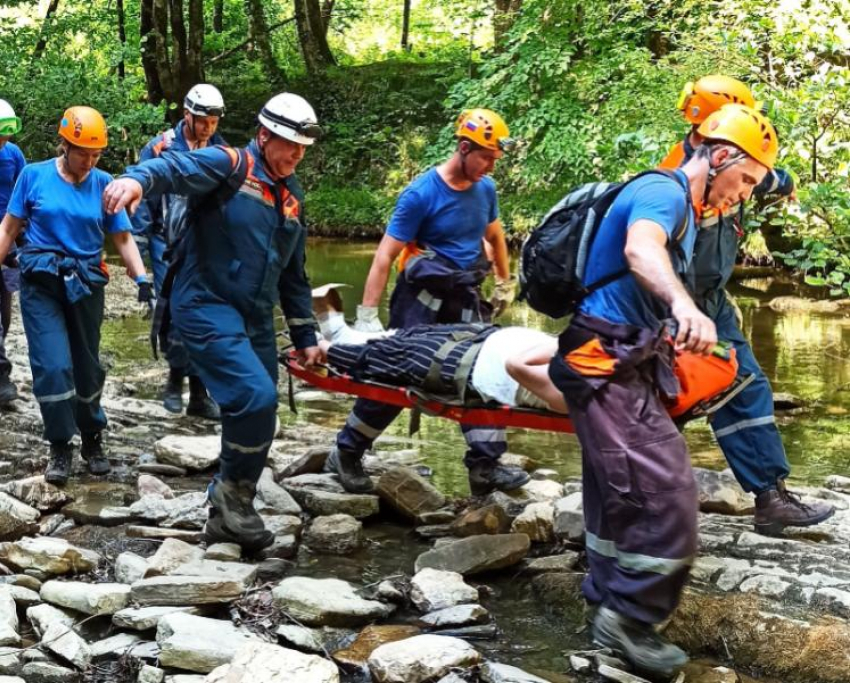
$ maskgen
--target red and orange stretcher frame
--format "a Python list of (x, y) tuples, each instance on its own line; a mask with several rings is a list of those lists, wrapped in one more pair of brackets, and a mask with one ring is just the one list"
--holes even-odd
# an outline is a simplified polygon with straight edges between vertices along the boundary
[(464, 406), (451, 401), (444, 402), (435, 397), (430, 397), (410, 388), (392, 386), (374, 382), (359, 382), (344, 374), (338, 374), (326, 367), (322, 367), (318, 373), (301, 367), (295, 360), (293, 353), (282, 359), (287, 371), (293, 376), (317, 388), (330, 392), (342, 393), (404, 408), (419, 410), (427, 415), (441, 417), (463, 424), (503, 428), (513, 427), (567, 433), (574, 433), (574, 428), (569, 417), (555, 413), (501, 405), (489, 405), (485, 407)]

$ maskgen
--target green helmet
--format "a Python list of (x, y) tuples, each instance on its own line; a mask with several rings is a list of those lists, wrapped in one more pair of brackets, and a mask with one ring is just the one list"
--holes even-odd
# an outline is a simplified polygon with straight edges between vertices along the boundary
[(12, 107), (7, 101), (0, 99), (0, 137), (9, 137), (19, 133), (22, 127), (20, 118), (17, 117)]

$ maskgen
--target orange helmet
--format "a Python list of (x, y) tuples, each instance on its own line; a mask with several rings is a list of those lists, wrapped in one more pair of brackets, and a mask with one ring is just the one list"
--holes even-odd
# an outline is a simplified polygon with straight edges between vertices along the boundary
[(458, 118), (455, 127), (455, 136), (459, 138), (465, 138), (484, 148), (496, 151), (511, 151), (515, 145), (515, 140), (510, 139), (508, 126), (499, 115), (491, 110), (479, 108), (463, 111)]
[(684, 113), (685, 118), (692, 124), (699, 125), (711, 114), (727, 104), (741, 104), (756, 109), (760, 109), (760, 103), (756, 102), (749, 88), (742, 82), (734, 78), (721, 75), (709, 75), (698, 80), (694, 83), (690, 82), (685, 85), (677, 103), (677, 108)]
[(85, 106), (73, 106), (65, 111), (59, 125), (59, 135), (64, 139), (75, 146), (90, 149), (104, 149), (107, 145), (107, 126), (101, 114), (93, 108)]
[(698, 128), (698, 132), (705, 140), (731, 143), (758, 162), (770, 169), (773, 169), (778, 153), (778, 139), (774, 127), (764, 115), (752, 108), (738, 104), (729, 104), (710, 115)]

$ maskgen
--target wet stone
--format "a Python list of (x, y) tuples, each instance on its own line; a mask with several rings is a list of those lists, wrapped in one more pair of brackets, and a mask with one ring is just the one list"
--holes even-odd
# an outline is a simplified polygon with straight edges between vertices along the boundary
[(525, 569), (526, 573), (535, 574), (553, 572), (569, 572), (573, 570), (579, 558), (579, 553), (570, 551), (566, 551), (561, 554), (557, 555), (538, 558), (531, 560), (526, 564)]
[(381, 475), (377, 487), (377, 493), (385, 503), (405, 517), (414, 521), (421, 521), (420, 516), (424, 513), (432, 513), (442, 508), (446, 503), (446, 497), (429, 482), (410, 468), (396, 468)]
[(417, 573), (411, 581), (410, 599), (421, 612), (431, 612), (467, 603), (476, 603), (479, 599), (479, 594), (477, 589), (465, 583), (461, 574), (455, 572), (426, 568)]
[(78, 524), (111, 527), (138, 521), (138, 517), (134, 515), (130, 508), (125, 506), (119, 506), (93, 507), (84, 501), (78, 504), (73, 504), (63, 508), (63, 513)]
[(231, 663), (215, 670), (206, 678), (206, 683), (291, 683), (295, 681), (299, 683), (339, 683), (339, 672), (334, 664), (319, 656), (305, 654), (268, 643), (253, 642), (244, 645), (238, 652)]
[(618, 683), (649, 683), (646, 679), (610, 666), (602, 663), (597, 670), (598, 674), (607, 680), (615, 681)]
[(529, 504), (518, 517), (514, 519), (511, 529), (512, 533), (525, 533), (532, 542), (546, 543), (554, 540), (554, 505), (549, 502)]
[(266, 529), (270, 531), (276, 536), (284, 536), (291, 535), (299, 537), (303, 527), (303, 523), (300, 517), (292, 515), (274, 515), (272, 516), (263, 516), (263, 521)]
[(285, 624), (278, 627), (276, 634), (286, 644), (300, 650), (319, 653), (336, 650), (343, 641), (348, 641), (354, 638), (356, 632), (349, 629), (324, 627), (320, 628), (310, 628), (293, 624)]
[(160, 463), (147, 463), (138, 465), (138, 471), (144, 474), (148, 474), (156, 476), (177, 477), (182, 477), (186, 476), (187, 472), (186, 468)]
[(208, 673), (217, 667), (230, 662), (245, 643), (256, 637), (236, 628), (231, 622), (178, 613), (165, 616), (158, 623), (156, 640), (160, 648), (160, 662), (163, 666), (204, 673)]
[(344, 489), (340, 483), (336, 475), (327, 473), (323, 474), (318, 473), (314, 474), (304, 474), (280, 480), (280, 485), (290, 492), (294, 494), (293, 489), (315, 490), (324, 491), (331, 493), (345, 493)]
[(137, 488), (140, 499), (146, 496), (160, 497), (166, 499), (170, 499), (174, 498), (174, 494), (170, 486), (169, 486), (155, 476), (147, 474), (142, 474), (138, 477), (137, 484)]
[(309, 526), (304, 538), (304, 542), (313, 553), (343, 555), (353, 553), (362, 547), (364, 540), (362, 523), (349, 515), (340, 514), (327, 516), (316, 517)]
[(130, 597), (130, 587), (124, 584), (110, 583), (90, 584), (78, 582), (49, 581), (42, 586), (41, 597), (46, 602), (90, 615), (111, 615), (125, 607)]
[(480, 674), (481, 678), (484, 683), (548, 683), (545, 679), (526, 672), (519, 668), (504, 664), (486, 661), (480, 668)]
[(439, 635), (420, 635), (414, 637), (380, 646), (373, 652), (368, 661), (370, 672), (377, 683), (421, 683), (444, 676), (453, 669), (467, 667), (477, 664), (481, 658), (478, 652), (462, 640)]
[(425, 626), (432, 629), (463, 626), (486, 623), (489, 619), (489, 613), (485, 608), (480, 605), (469, 604), (450, 607), (425, 614), (420, 618), (420, 622)]
[(424, 552), (416, 559), (415, 568), (417, 572), (427, 567), (457, 572), (465, 576), (506, 568), (520, 562), (527, 554), (530, 548), (530, 539), (524, 534), (503, 534), (478, 536), (461, 539), (443, 547)]
[(42, 512), (57, 510), (73, 500), (71, 496), (61, 489), (45, 481), (44, 476), (40, 475), (23, 479), (16, 480), (0, 485), (0, 491), (14, 497), (25, 504)]
[(276, 473), (279, 480), (295, 477), (306, 474), (316, 474), (321, 473), (328, 456), (330, 452), (330, 448), (324, 447), (311, 448), (303, 454), (297, 457)]
[(172, 499), (166, 499), (159, 496), (146, 496), (131, 505), (130, 510), (134, 517), (166, 527), (171, 527), (187, 529), (202, 529), (207, 519), (206, 500), (206, 493), (201, 491), (184, 494)]
[(375, 649), (386, 643), (395, 642), (420, 634), (420, 629), (410, 625), (370, 625), (362, 630), (348, 647), (333, 652), (332, 656), (334, 660), (341, 665), (353, 668), (361, 668), (367, 666), (368, 659)]
[(393, 611), (392, 607), (377, 601), (360, 598), (351, 584), (337, 579), (315, 579), (303, 577), (291, 577), (283, 580), (272, 592), (275, 604), (304, 624), (310, 626), (355, 626), (387, 616)]
[(19, 541), (0, 545), (0, 561), (20, 570), (36, 570), (48, 575), (61, 575), (71, 573), (86, 573), (95, 568), (101, 560), (101, 555), (88, 549), (75, 547), (63, 539), (42, 538), (26, 538)]
[(137, 581), (130, 587), (132, 600), (142, 606), (166, 606), (175, 605), (179, 606), (213, 604), (229, 602), (240, 597), (245, 588), (243, 582), (208, 576), (158, 576)]
[(464, 537), (491, 534), (499, 534), (506, 533), (510, 530), (511, 518), (502, 506), (491, 504), (483, 507), (467, 511), (460, 515), (451, 525), (451, 529), (455, 536)]
[[(269, 560), (284, 561), (296, 555), (298, 551), (298, 539), (293, 535), (275, 536), (272, 545), (262, 551), (260, 557), (264, 562)], [(260, 566), (261, 575), (263, 570)]]
[(347, 514), (358, 519), (369, 517), (375, 515), (379, 512), (379, 499), (376, 495), (362, 494), (332, 493), (323, 491), (293, 488), (287, 488), (299, 504), (313, 516), (318, 516), (338, 514)]

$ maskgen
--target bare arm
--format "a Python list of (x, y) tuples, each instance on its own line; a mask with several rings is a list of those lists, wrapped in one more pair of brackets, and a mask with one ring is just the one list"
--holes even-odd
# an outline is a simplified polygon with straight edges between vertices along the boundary
[(535, 346), (507, 361), (505, 367), (509, 375), (523, 387), (544, 401), (555, 412), (566, 414), (568, 411), (564, 397), (561, 391), (557, 389), (549, 377), (548, 370), (549, 363), (557, 350), (557, 340), (553, 337), (551, 341)]
[(485, 241), (492, 247), (495, 273), (498, 280), (505, 280), (510, 278), (510, 267), (509, 254), (503, 228), (500, 219), (497, 219), (487, 226), (484, 237)]
[(0, 225), (0, 263), (5, 259), (12, 247), (16, 239), (21, 232), (25, 223), (23, 219), (18, 218), (8, 213), (7, 212)]
[(389, 276), (391, 266), (406, 244), (388, 235), (384, 235), (375, 254), (366, 282), (362, 303), (366, 307), (379, 307), (381, 297), (386, 287)]
[(650, 220), (639, 220), (629, 227), (624, 254), (630, 270), (642, 287), (668, 305), (678, 324), (676, 343), (679, 347), (699, 353), (707, 353), (718, 342), (714, 322), (700, 312), (674, 271), (667, 247), (668, 235), (660, 225)]
[(130, 231), (112, 233), (112, 239), (118, 253), (126, 267), (129, 277), (134, 280), (138, 277), (146, 275), (146, 271), (136, 244)]

